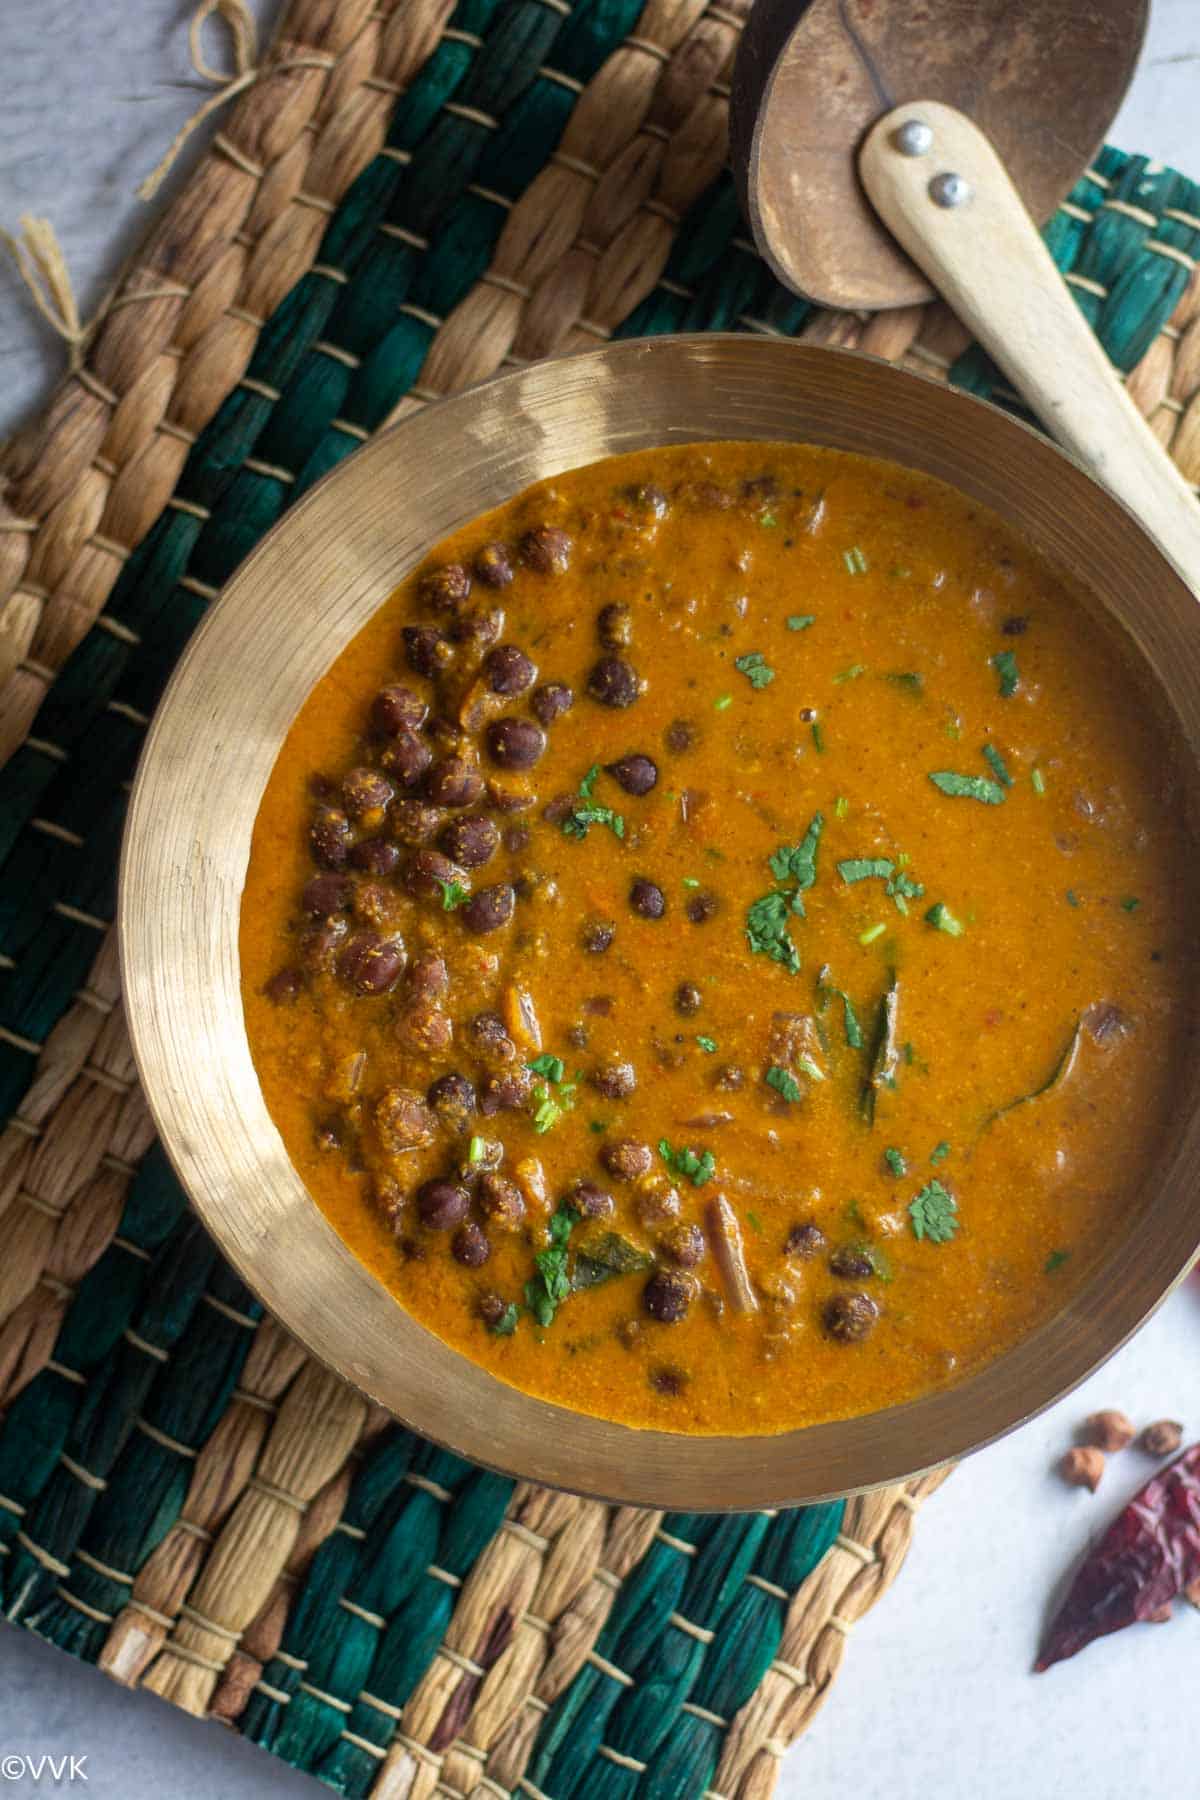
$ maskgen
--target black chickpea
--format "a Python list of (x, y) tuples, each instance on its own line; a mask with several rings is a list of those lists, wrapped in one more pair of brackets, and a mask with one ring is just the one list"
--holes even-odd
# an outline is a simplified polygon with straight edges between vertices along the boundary
[(608, 1172), (619, 1180), (632, 1181), (649, 1172), (653, 1165), (653, 1154), (649, 1146), (629, 1139), (622, 1139), (605, 1144), (600, 1151), (600, 1161)]
[(314, 859), (323, 866), (331, 869), (340, 867), (346, 860), (352, 834), (350, 823), (344, 812), (334, 808), (326, 807), (319, 810), (315, 816), (310, 831), (310, 842)]
[(824, 1233), (812, 1220), (793, 1226), (784, 1242), (784, 1254), (804, 1260), (811, 1260), (825, 1247), (826, 1238)]
[(700, 1010), (703, 1003), (703, 995), (701, 989), (694, 983), (685, 981), (678, 986), (675, 992), (674, 1002), (676, 1011), (683, 1016), (693, 1016)]
[(546, 747), (546, 737), (543, 729), (531, 721), (514, 717), (505, 717), (490, 722), (486, 734), (487, 748), (493, 761), (502, 768), (518, 770), (529, 770), (538, 762)]
[(445, 811), (417, 798), (403, 797), (393, 803), (389, 816), (389, 826), (393, 836), (398, 842), (411, 846), (423, 844), (433, 837), (446, 818)]
[(667, 1270), (659, 1270), (648, 1281), (643, 1292), (643, 1304), (647, 1313), (659, 1323), (672, 1324), (680, 1321), (687, 1315), (695, 1290), (695, 1282), (683, 1274)]
[(874, 1327), (879, 1317), (878, 1304), (863, 1291), (836, 1296), (827, 1303), (822, 1316), (825, 1329), (835, 1339), (842, 1342), (858, 1342), (866, 1338)]
[(632, 705), (638, 698), (641, 684), (636, 670), (627, 662), (613, 654), (599, 660), (593, 667), (588, 678), (587, 687), (589, 695), (599, 703), (615, 709), (623, 709)]
[(354, 884), (349, 878), (332, 872), (312, 877), (302, 892), (302, 908), (309, 915), (315, 917), (328, 917), (350, 908), (354, 894)]
[(843, 1246), (834, 1251), (828, 1259), (828, 1266), (833, 1274), (844, 1279), (862, 1280), (870, 1278), (875, 1272), (875, 1265), (870, 1255), (863, 1250), (847, 1246)]
[(486, 934), (501, 928), (511, 920), (515, 905), (515, 895), (513, 887), (509, 884), (503, 883), (479, 890), (461, 910), (462, 919), (467, 928), (478, 934)]
[(662, 889), (654, 882), (644, 877), (636, 877), (630, 886), (629, 902), (632, 909), (638, 916), (650, 920), (662, 919), (666, 911), (666, 899)]
[(503, 588), (512, 582), (514, 574), (508, 548), (504, 543), (493, 542), (483, 546), (476, 554), (473, 564), (474, 576), (484, 585), (494, 589)]
[(407, 971), (405, 984), (407, 992), (414, 998), (432, 1000), (444, 997), (449, 989), (449, 972), (444, 958), (435, 951), (423, 951), (412, 959)]
[(436, 628), (425, 626), (405, 626), (402, 633), (406, 661), (414, 673), (430, 678), (437, 676), (449, 663), (453, 653), (445, 637)]
[(432, 761), (432, 751), (427, 740), (409, 727), (401, 727), (390, 739), (379, 755), (381, 767), (396, 778), (403, 787), (414, 787), (428, 769)]
[(483, 793), (483, 779), (475, 764), (460, 756), (451, 755), (434, 764), (427, 775), (426, 788), (429, 799), (438, 805), (460, 809), (476, 804)]
[(572, 538), (564, 529), (550, 525), (541, 525), (529, 531), (522, 537), (519, 548), (521, 560), (531, 569), (542, 574), (563, 574), (569, 568), (573, 546)]
[(480, 816), (453, 819), (442, 832), (440, 842), (446, 853), (463, 868), (472, 869), (481, 867), (488, 862), (497, 849), (500, 839), (499, 831), (490, 819)]
[(717, 896), (710, 890), (701, 890), (688, 899), (685, 910), (688, 918), (693, 924), (703, 924), (712, 919), (720, 908)]
[(370, 724), (373, 731), (381, 736), (391, 736), (405, 728), (416, 730), (424, 723), (429, 711), (427, 703), (409, 687), (401, 684), (392, 684), (380, 690), (372, 703), (370, 714)]
[(537, 675), (536, 667), (530, 659), (517, 645), (499, 643), (490, 650), (485, 660), (484, 669), (491, 691), (497, 695), (511, 696), (521, 694), (533, 685)]
[(529, 1099), (533, 1086), (533, 1076), (525, 1068), (514, 1068), (505, 1073), (487, 1076), (482, 1083), (479, 1092), (479, 1111), (486, 1116), (493, 1116), (499, 1112), (517, 1110), (523, 1107)]
[(624, 792), (634, 797), (642, 797), (653, 789), (658, 779), (658, 768), (650, 757), (641, 753), (631, 753), (606, 766), (607, 770)]
[(609, 1217), (615, 1210), (615, 1201), (613, 1195), (589, 1179), (579, 1179), (565, 1195), (565, 1203), (573, 1207), (587, 1218)]
[(422, 1223), (430, 1229), (441, 1231), (449, 1230), (459, 1225), (466, 1217), (470, 1207), (470, 1195), (466, 1188), (448, 1179), (436, 1178), (424, 1183), (417, 1192), (417, 1210)]
[(702, 1261), (707, 1247), (703, 1231), (694, 1223), (676, 1222), (663, 1232), (661, 1242), (664, 1253), (681, 1268), (692, 1269)]
[(630, 647), (633, 640), (633, 625), (631, 608), (626, 603), (614, 602), (603, 607), (597, 616), (597, 632), (600, 642), (606, 649), (617, 650)]
[(403, 884), (406, 890), (416, 898), (432, 900), (444, 905), (445, 889), (443, 885), (460, 884), (465, 871), (436, 850), (421, 848), (414, 851), (409, 858), (403, 877)]
[(353, 867), (375, 876), (389, 876), (395, 872), (401, 860), (401, 851), (395, 843), (383, 838), (375, 837), (364, 839), (352, 846), (348, 854), (348, 860)]
[(276, 1004), (288, 1004), (296, 1000), (304, 988), (304, 977), (299, 969), (290, 966), (279, 970), (266, 982), (263, 991), (267, 998)]
[(602, 954), (610, 948), (615, 938), (615, 926), (611, 921), (595, 919), (585, 921), (580, 933), (580, 941), (583, 949), (590, 954)]
[(451, 1244), (452, 1255), (461, 1264), (467, 1267), (479, 1267), (488, 1260), (491, 1252), (490, 1242), (481, 1227), (473, 1221), (467, 1220), (457, 1230)]
[(535, 716), (543, 726), (548, 726), (564, 713), (570, 710), (574, 703), (574, 691), (564, 683), (546, 683), (533, 693), (530, 703)]
[(362, 931), (354, 934), (340, 951), (337, 958), (337, 975), (355, 992), (363, 996), (385, 994), (393, 988), (403, 972), (406, 960), (404, 946), (399, 937), (385, 938), (374, 932)]
[(450, 563), (429, 571), (421, 578), (418, 591), (422, 602), (437, 611), (450, 611), (458, 607), (469, 597), (471, 590), (471, 575), (462, 563)]
[(636, 1072), (632, 1063), (619, 1059), (613, 1059), (599, 1066), (590, 1073), (589, 1082), (604, 1099), (617, 1100), (626, 1098), (635, 1091), (637, 1084)]
[(450, 1129), (465, 1130), (478, 1105), (474, 1085), (464, 1076), (456, 1071), (440, 1077), (431, 1084), (426, 1095), (429, 1104)]
[(526, 1211), (525, 1201), (516, 1183), (509, 1178), (494, 1172), (488, 1172), (481, 1177), (478, 1184), (477, 1195), (480, 1208), (497, 1230), (515, 1231), (523, 1224)]
[(697, 738), (696, 728), (690, 721), (681, 718), (674, 721), (667, 729), (664, 735), (664, 741), (668, 749), (675, 754), (683, 754), (694, 748)]

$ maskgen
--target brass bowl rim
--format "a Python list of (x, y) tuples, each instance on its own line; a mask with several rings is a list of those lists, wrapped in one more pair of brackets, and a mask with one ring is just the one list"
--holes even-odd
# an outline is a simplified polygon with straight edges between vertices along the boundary
[[(229, 799), (240, 802), (239, 851), (216, 841), (211, 787), (199, 778), (198, 720), (221, 720), (233, 688), (221, 661), (240, 640), (266, 647), (280, 638), (282, 609), (318, 566), (322, 545), (299, 545), (349, 516), (374, 479), (428, 481), (422, 438), (442, 448), (446, 460), (475, 453), (478, 481), (496, 480), (498, 440), (515, 472), (501, 498), (450, 507), (452, 523), (412, 532), (397, 573), (365, 578), (372, 590), (318, 673), (411, 568), (453, 529), (547, 475), (629, 448), (730, 437), (835, 443), (939, 474), (1000, 510), (992, 462), (1011, 455), (1029, 490), (1015, 523), (1041, 544), (1056, 530), (1095, 553), (1129, 557), (1149, 583), (1165, 623), (1138, 596), (1109, 603), (1181, 716), (1193, 764), (1200, 767), (1200, 618), (1194, 598), (1133, 516), (1076, 462), (1036, 430), (977, 397), (860, 352), (741, 334), (699, 333), (620, 340), (506, 373), (400, 420), (322, 478), (263, 538), (231, 578), (184, 650), (153, 717), (133, 787), (121, 856), (118, 918), (122, 981), (136, 1066), (167, 1157), (225, 1258), (308, 1351), (424, 1437), (497, 1472), (628, 1504), (701, 1512), (807, 1503), (910, 1478), (986, 1445), (1052, 1405), (1124, 1343), (1186, 1274), (1200, 1247), (1200, 1220), (1191, 1220), (1185, 1194), (1200, 1172), (1200, 1077), (1161, 1178), (1162, 1189), (1139, 1267), (1115, 1267), (1115, 1252), (1058, 1315), (970, 1377), (914, 1401), (855, 1418), (769, 1436), (691, 1436), (626, 1427), (537, 1400), (480, 1369), (417, 1324), (345, 1246), (303, 1189), (260, 1099), (237, 1000), (235, 1030), (228, 985), (236, 992), (238, 914), (249, 832), (291, 712), (267, 749), (256, 743), (248, 699), (239, 703), (262, 778), (249, 787), (228, 776)], [(775, 406), (809, 405), (803, 428), (747, 430), (748, 393), (769, 423)], [(582, 417), (581, 455), (554, 461), (569, 398)], [(675, 406), (727, 414), (731, 430), (674, 425)], [(836, 402), (851, 389), (868, 418), (854, 442)], [(311, 1265), (312, 1293), (297, 1293), (289, 1253)], [(232, 1098), (219, 1087), (249, 1067), (253, 1093)], [(205, 1019), (214, 995), (226, 1029), (213, 1042)], [(910, 413), (943, 436), (911, 439)], [(233, 1125), (250, 1137), (233, 1169)], [(637, 421), (628, 421), (630, 380), (638, 391)], [(1069, 524), (1076, 506), (1089, 515), (1087, 532)], [(664, 418), (639, 439), (638, 420)], [(191, 981), (197, 962), (213, 985)]]

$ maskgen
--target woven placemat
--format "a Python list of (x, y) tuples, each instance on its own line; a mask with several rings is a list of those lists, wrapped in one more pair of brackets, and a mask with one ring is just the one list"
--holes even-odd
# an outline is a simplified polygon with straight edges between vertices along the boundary
[[(0, 1096), (10, 1121), (0, 1143), (0, 1601), (7, 1616), (109, 1672), (232, 1727), (347, 1794), (759, 1800), (830, 1687), (851, 1628), (898, 1572), (920, 1501), (939, 1477), (796, 1513), (707, 1518), (619, 1510), (499, 1479), (414, 1439), (306, 1356), (219, 1261), (156, 1146), (131, 1063), (110, 924), (126, 789), (157, 694), (197, 620), (246, 552), (299, 492), (391, 417), (508, 365), (618, 334), (733, 328), (862, 347), (1015, 403), (942, 307), (868, 317), (814, 310), (778, 288), (746, 240), (724, 162), (728, 72), (746, 6), (679, 0), (384, 0), (297, 0), (187, 187), (155, 227), (49, 412), (0, 458)], [(1143, 159), (1106, 149), (1049, 226), (1049, 242), (1090, 322), (1186, 473), (1200, 474), (1200, 197), (1190, 182)]]

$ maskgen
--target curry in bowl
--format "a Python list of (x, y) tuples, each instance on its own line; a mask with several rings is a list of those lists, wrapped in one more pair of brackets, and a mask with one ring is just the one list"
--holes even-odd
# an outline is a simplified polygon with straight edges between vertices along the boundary
[(350, 1246), (422, 1324), (506, 1382), (586, 1414), (683, 1433), (765, 1433), (864, 1414), (962, 1379), (1048, 1319), (1135, 1225), (1128, 1208), (1155, 1165), (1193, 1018), (1189, 890), (1176, 745), (1111, 629), (998, 517), (930, 477), (833, 449), (732, 442), (638, 452), (544, 482), (446, 542), (373, 617), (306, 701), (287, 738), (258, 812), (242, 906), (241, 951), (246, 1029), (267, 1105), (306, 1187)]

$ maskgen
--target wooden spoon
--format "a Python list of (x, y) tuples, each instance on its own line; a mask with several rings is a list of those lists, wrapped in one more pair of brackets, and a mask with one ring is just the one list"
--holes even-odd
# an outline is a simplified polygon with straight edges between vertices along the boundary
[[(1132, 509), (1196, 592), (1200, 592), (1200, 514), (1192, 491), (1131, 401), (1068, 291), (1017, 189), (1021, 186), (1043, 216), (1079, 176), (1118, 103), (1144, 28), (1144, 7), (1125, 0), (973, 0), (931, 0), (917, 8), (872, 0), (815, 0), (791, 34), (781, 34), (782, 0), (761, 0), (768, 11), (748, 25), (734, 84), (733, 152), (748, 217), (759, 248), (784, 284), (832, 306), (876, 308), (912, 303), (929, 295), (919, 270), (984, 345), (1048, 429)], [(1013, 159), (1011, 170), (967, 111), (985, 120)]]

